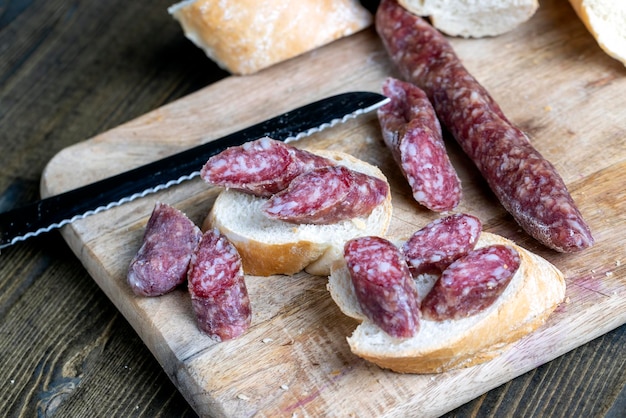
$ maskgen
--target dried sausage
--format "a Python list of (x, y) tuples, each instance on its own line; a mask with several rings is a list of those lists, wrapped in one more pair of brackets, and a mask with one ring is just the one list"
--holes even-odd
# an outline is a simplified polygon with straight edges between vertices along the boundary
[(374, 208), (384, 201), (389, 191), (387, 183), (381, 179), (358, 172), (341, 165), (318, 168), (300, 175), (292, 181), (287, 189), (272, 196), (264, 205), (263, 210), (268, 217), (294, 223), (329, 224), (370, 214)]
[(234, 246), (217, 229), (212, 229), (205, 232), (192, 256), (188, 274), (189, 288), (193, 308), (196, 315), (199, 328), (218, 341), (229, 340), (241, 335), (249, 328), (251, 320), (251, 308), (240, 257)]
[(282, 143), (266, 137), (236, 147), (232, 147), (210, 158), (201, 170), (201, 177), (207, 182), (211, 184), (239, 190), (259, 196), (269, 196), (285, 188), (293, 178), (299, 174), (297, 160), (293, 158), (293, 153)]
[(411, 83), (389, 78), (383, 84), (383, 94), (392, 100), (378, 110), (378, 118), (382, 129), (383, 139), (412, 189), (413, 196), (416, 201), (429, 209), (437, 212), (450, 211), (459, 204), (461, 197), (461, 183), (448, 157), (442, 137), (441, 127), (427, 95), (418, 87)]
[(419, 301), (416, 287), (401, 253), (395, 245), (381, 237), (363, 237), (350, 240), (344, 245), (344, 256), (351, 278), (357, 299), (362, 310), (369, 319), (390, 335), (404, 338), (413, 336), (419, 329)]
[(463, 257), (458, 259), (445, 269), (433, 288), (426, 296), (422, 302), (422, 313), (424, 317), (432, 320), (461, 319), (478, 313), (491, 305), (502, 293), (510, 282), (521, 263), (519, 255), (513, 247), (505, 245), (492, 245), (473, 250)]
[(510, 123), (492, 97), (469, 73), (463, 66), (445, 37), (422, 19), (408, 12), (392, 0), (382, 0), (376, 15), (376, 27), (391, 58), (405, 78), (416, 84), (426, 92), (433, 104), (439, 118), (474, 162), (502, 204), (528, 233), (546, 245), (558, 251), (569, 252), (581, 250), (594, 244), (588, 227), (570, 195), (563, 181), (552, 165), (539, 154), (522, 131)]
[(501, 203), (529, 234), (547, 246), (561, 252), (572, 252), (581, 250), (593, 245), (594, 240), (589, 229), (557, 171), (532, 145), (524, 133), (507, 119), (500, 108), (490, 95), (464, 67), (445, 37), (421, 18), (408, 12), (393, 0), (382, 0), (376, 14), (376, 28), (392, 60), (404, 78), (423, 89), (431, 101), (440, 120), (455, 138), (465, 152), (473, 161)]
[(403, 245), (402, 250), (406, 258), (411, 272), (414, 276), (426, 273), (439, 274), (449, 266), (452, 262), (473, 250), (482, 230), (482, 224), (478, 218), (468, 214), (455, 214), (437, 220), (430, 223), (413, 234)]
[(187, 277), (187, 271), (191, 255), (201, 236), (201, 230), (180, 211), (166, 204), (157, 202), (149, 219), (145, 230), (142, 245), (130, 263), (127, 280), (134, 293), (143, 296), (158, 296), (169, 292), (185, 281)]
[(299, 176), (293, 180), (287, 189), (271, 197), (262, 208), (268, 217), (294, 223), (329, 224), (370, 214), (374, 208), (384, 201), (388, 193), (388, 186), (386, 182), (378, 178), (355, 171), (343, 166), (334, 166), (315, 169)]
[(209, 184), (235, 189), (258, 196), (268, 197), (286, 188), (295, 177), (315, 167), (334, 164), (333, 162), (325, 158), (272, 139), (267, 136), (240, 146), (232, 147), (210, 158), (201, 170), (201, 177)]
[(389, 241), (379, 237), (363, 237), (350, 240), (344, 245), (344, 256), (352, 281), (357, 299), (362, 310), (369, 319), (391, 336), (405, 338), (413, 336), (419, 329), (420, 312), (417, 289), (402, 255), (398, 248)]
[(193, 306), (199, 327), (210, 336), (219, 341), (235, 338), (247, 330), (251, 321), (251, 309), (240, 257), (234, 246), (217, 229), (212, 229), (205, 232), (192, 256), (188, 273), (189, 289)]
[(298, 170), (299, 174), (305, 173), (314, 169), (319, 168), (335, 165), (335, 162), (329, 159), (308, 151), (301, 149), (285, 145), (286, 147), (290, 147), (297, 162), (298, 166)]

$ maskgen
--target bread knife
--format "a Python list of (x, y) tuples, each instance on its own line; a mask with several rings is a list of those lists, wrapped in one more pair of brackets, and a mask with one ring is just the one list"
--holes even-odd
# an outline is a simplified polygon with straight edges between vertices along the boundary
[(348, 92), (323, 99), (292, 110), (244, 129), (181, 152), (113, 176), (0, 214), (0, 249), (61, 227), (75, 221), (179, 184), (200, 175), (200, 170), (208, 159), (229, 147), (238, 145), (266, 136), (287, 142), (300, 139), (377, 109), (389, 101), (385, 96), (371, 92)]

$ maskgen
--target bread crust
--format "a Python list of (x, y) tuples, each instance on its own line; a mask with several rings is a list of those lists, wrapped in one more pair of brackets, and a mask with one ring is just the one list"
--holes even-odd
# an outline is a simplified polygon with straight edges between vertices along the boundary
[(450, 370), (480, 364), (501, 355), (512, 344), (540, 327), (563, 299), (565, 295), (565, 282), (563, 274), (555, 267), (544, 259), (518, 246), (503, 237), (483, 232), (477, 246), (500, 243), (514, 246), (520, 254), (521, 266), (505, 291), (493, 305), (477, 315), (459, 320), (436, 322), (423, 319), (419, 333), (411, 339), (400, 340), (390, 337), (366, 319), (359, 310), (356, 300), (345, 293), (352, 291), (352, 286), (345, 283), (350, 280), (343, 261), (336, 262), (333, 266), (327, 287), (332, 297), (344, 313), (362, 322), (347, 340), (351, 350), (355, 354), (382, 367), (403, 373), (440, 373)]
[(479, 1), (457, 0), (397, 0), (401, 5), (409, 11), (420, 16), (429, 17), (434, 27), (451, 36), (470, 37), (478, 38), (489, 36), (497, 36), (512, 30), (532, 17), (540, 5), (537, 0), (485, 0)]
[[(301, 271), (311, 263), (321, 257), (325, 250), (323, 245), (309, 241), (301, 241), (279, 244), (272, 244), (247, 238), (236, 232), (225, 223), (220, 220), (213, 210), (209, 216), (207, 225), (218, 229), (227, 236), (229, 240), (237, 249), (242, 259), (242, 266), (246, 274), (258, 276), (270, 276), (276, 274), (291, 275)], [(216, 204), (221, 204), (216, 200)]]
[(203, 50), (213, 60), (223, 68), (235, 74), (251, 74), (267, 67), (368, 27), (373, 21), (372, 15), (356, 0), (230, 0), (226, 1), (204, 0), (187, 0), (174, 5), (168, 10), (181, 25), (187, 38)]
[(602, 49), (605, 53), (626, 65), (626, 4), (622, 1), (590, 0), (568, 0), (580, 19)]
[[(264, 276), (279, 274), (291, 275), (304, 270), (313, 275), (327, 276), (330, 272), (330, 265), (338, 258), (342, 256), (343, 245), (347, 240), (356, 236), (373, 235), (385, 235), (390, 224), (392, 212), (391, 193), (388, 193), (383, 203), (376, 208), (368, 217), (350, 220), (331, 225), (296, 225), (277, 220), (270, 220), (261, 213), (259, 209), (264, 199), (233, 190), (224, 190), (217, 198), (210, 212), (203, 223), (202, 229), (217, 228), (232, 242), (241, 255), (244, 272), (249, 275)], [(352, 169), (387, 180), (383, 173), (376, 167), (343, 152), (324, 150), (309, 150), (315, 153), (335, 161)], [(234, 210), (239, 210), (239, 215), (233, 216)]]

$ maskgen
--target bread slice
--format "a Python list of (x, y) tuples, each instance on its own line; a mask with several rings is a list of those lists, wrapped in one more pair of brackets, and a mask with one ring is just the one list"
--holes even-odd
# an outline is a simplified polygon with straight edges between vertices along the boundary
[(170, 7), (168, 11), (181, 25), (186, 36), (220, 66), (234, 74), (252, 74), (262, 69), (361, 30), (372, 24), (373, 20), (371, 13), (356, 0), (232, 0), (224, 1), (202, 0), (185, 0)]
[[(267, 199), (233, 190), (224, 190), (217, 198), (203, 225), (203, 230), (212, 227), (218, 228), (233, 244), (240, 253), (245, 274), (263, 276), (278, 274), (290, 275), (305, 269), (309, 274), (327, 276), (330, 272), (330, 265), (337, 259), (343, 257), (343, 247), (346, 241), (354, 237), (370, 235), (384, 235), (389, 227), (392, 213), (391, 194), (366, 217), (358, 218), (327, 225), (302, 224), (298, 225), (268, 218), (260, 209)], [(383, 173), (376, 167), (345, 153), (337, 151), (320, 150), (313, 152), (354, 170), (387, 180)]]
[(479, 1), (473, 0), (398, 0), (400, 4), (409, 11), (420, 16), (429, 17), (434, 27), (451, 36), (470, 37), (476, 38), (499, 35), (509, 31), (531, 18), (539, 7), (538, 0), (483, 0)]
[[(343, 313), (361, 322), (347, 340), (353, 353), (384, 368), (405, 373), (441, 373), (452, 369), (472, 366), (492, 359), (504, 352), (511, 344), (541, 326), (565, 296), (565, 283), (563, 275), (558, 269), (544, 259), (497, 235), (483, 232), (476, 247), (494, 244), (511, 244), (520, 252), (521, 262), (520, 267), (503, 293), (494, 304), (480, 313), (460, 320), (430, 321), (422, 318), (419, 332), (410, 339), (397, 339), (388, 335), (366, 318), (361, 311), (355, 296), (350, 277), (343, 260), (334, 262), (327, 287), (332, 297)], [(423, 298), (432, 284), (432, 276), (417, 278), (418, 291)]]
[(626, 66), (626, 2), (622, 0), (569, 0), (572, 6), (583, 23), (596, 40), (599, 46), (610, 56), (620, 61)]

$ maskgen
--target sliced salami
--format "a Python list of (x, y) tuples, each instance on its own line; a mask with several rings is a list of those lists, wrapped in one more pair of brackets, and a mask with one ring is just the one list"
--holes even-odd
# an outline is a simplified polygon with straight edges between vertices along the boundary
[(268, 197), (286, 188), (295, 177), (316, 167), (328, 165), (334, 165), (332, 161), (304, 150), (301, 150), (268, 137), (264, 137), (237, 147), (232, 147), (210, 158), (201, 170), (201, 177), (210, 184), (234, 189), (259, 196)]
[(461, 319), (478, 313), (490, 306), (502, 293), (507, 287), (520, 265), (521, 261), (518, 253), (513, 247), (504, 245), (493, 245), (473, 250), (463, 257), (458, 259), (445, 269), (433, 288), (426, 296), (422, 302), (422, 313), (425, 318), (440, 321), (450, 319)]
[(184, 213), (166, 204), (157, 202), (147, 223), (141, 247), (131, 261), (126, 279), (134, 293), (141, 296), (158, 296), (171, 291), (186, 280), (188, 267), (191, 255), (201, 236), (201, 231)]
[(207, 183), (246, 192), (259, 196), (269, 196), (285, 188), (293, 178), (299, 174), (299, 164), (288, 147), (280, 142), (266, 137), (236, 147), (232, 147), (210, 158), (201, 170), (201, 176)]
[(592, 245), (594, 241), (589, 228), (569, 193), (564, 182), (552, 164), (548, 161), (534, 148), (525, 134), (505, 117), (501, 109), (489, 94), (463, 66), (445, 37), (421, 18), (408, 12), (393, 0), (382, 0), (376, 14), (376, 28), (392, 60), (405, 79), (417, 85), (425, 91), (431, 101), (440, 120), (475, 164), (501, 203), (529, 234), (545, 245), (558, 251), (571, 252), (582, 250)]
[(265, 203), (263, 210), (268, 217), (293, 223), (328, 224), (369, 215), (375, 207), (379, 205), (385, 200), (389, 190), (387, 183), (381, 179), (352, 170), (344, 166), (335, 166), (318, 168), (300, 175), (292, 181), (287, 189), (274, 195)]
[(399, 249), (389, 241), (380, 237), (362, 237), (348, 241), (344, 248), (344, 256), (352, 281), (356, 296), (362, 311), (367, 317), (389, 335), (399, 338), (407, 338), (413, 336), (419, 329), (420, 312), (417, 289), (408, 269), (407, 265)]
[(206, 231), (202, 237), (198, 246), (191, 259), (188, 276), (192, 305), (197, 318), (198, 327), (217, 341), (222, 341), (232, 339), (241, 335), (249, 328), (251, 321), (251, 309), (240, 256), (234, 246), (216, 229)]
[(403, 245), (402, 250), (406, 258), (411, 272), (414, 276), (426, 273), (439, 274), (453, 262), (473, 250), (482, 230), (482, 222), (477, 218), (468, 214), (455, 214), (437, 220), (430, 223), (413, 234)]
[(378, 117), (384, 140), (404, 176), (411, 187), (414, 199), (428, 209), (438, 212), (450, 211), (459, 204), (461, 197), (461, 182), (448, 157), (443, 140), (441, 127), (431, 104), (425, 92), (411, 83), (389, 78), (382, 85), (383, 94), (392, 100), (378, 110)]
[[(335, 165), (335, 162), (329, 159), (308, 151), (294, 147), (290, 147), (292, 150), (293, 154), (297, 161), (299, 174), (301, 174), (312, 170), (318, 168), (326, 167)], [(284, 145), (288, 147), (290, 146)]]

